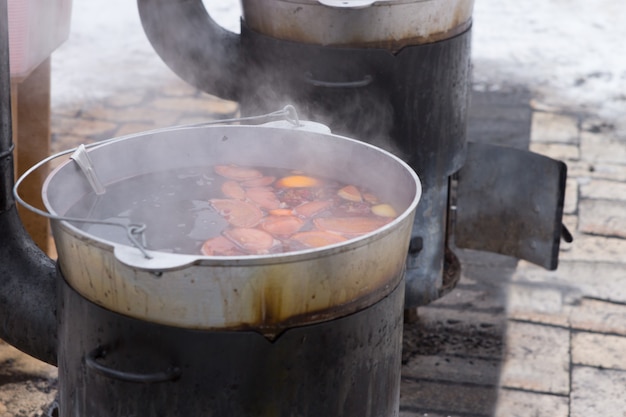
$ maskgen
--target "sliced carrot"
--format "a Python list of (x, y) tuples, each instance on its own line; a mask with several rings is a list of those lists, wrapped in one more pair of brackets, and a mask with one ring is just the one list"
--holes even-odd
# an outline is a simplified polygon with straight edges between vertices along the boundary
[(233, 164), (229, 165), (216, 165), (214, 168), (215, 172), (221, 176), (238, 181), (251, 180), (251, 179), (263, 177), (263, 174), (258, 170), (253, 168), (243, 167), (236, 165)]
[(318, 179), (313, 177), (302, 175), (293, 175), (284, 177), (277, 181), (275, 185), (282, 188), (303, 188), (318, 187), (322, 185), (322, 182)]
[(295, 216), (269, 216), (262, 221), (261, 226), (262, 229), (275, 236), (289, 236), (299, 231), (304, 224), (303, 220)]
[(294, 213), (292, 209), (284, 208), (279, 208), (275, 209), (269, 209), (268, 213), (273, 216), (292, 216)]
[(250, 203), (238, 200), (230, 199), (213, 199), (209, 202), (218, 212), (224, 218), (232, 225), (238, 227), (254, 227), (263, 217), (263, 212), (256, 206)]
[(251, 228), (236, 228), (232, 229), (228, 229), (223, 232), (223, 235), (241, 249), (247, 252), (257, 254), (267, 253), (271, 249), (274, 244), (274, 239), (272, 235), (262, 230)]
[(301, 232), (295, 234), (290, 238), (308, 247), (313, 248), (317, 248), (329, 245), (343, 242), (347, 240), (346, 238), (340, 235), (323, 231), (314, 230), (316, 231), (311, 231)]
[(233, 180), (229, 180), (224, 182), (221, 187), (222, 193), (227, 197), (235, 199), (242, 200), (246, 198), (246, 193), (239, 183)]

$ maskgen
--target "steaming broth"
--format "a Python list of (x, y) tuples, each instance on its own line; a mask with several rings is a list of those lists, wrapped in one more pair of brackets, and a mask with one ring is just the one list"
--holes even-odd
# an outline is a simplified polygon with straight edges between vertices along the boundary
[[(154, 173), (135, 177), (108, 186), (105, 195), (89, 194), (79, 201), (66, 215), (76, 217), (111, 221), (121, 224), (145, 224), (146, 248), (157, 251), (215, 256), (237, 256), (254, 254), (277, 253), (319, 247), (344, 241), (375, 230), (391, 221), (397, 215), (393, 207), (381, 201), (367, 190), (334, 180), (283, 169), (217, 165)], [(82, 223), (76, 225), (92, 235), (121, 244), (130, 244), (124, 228), (105, 225)]]

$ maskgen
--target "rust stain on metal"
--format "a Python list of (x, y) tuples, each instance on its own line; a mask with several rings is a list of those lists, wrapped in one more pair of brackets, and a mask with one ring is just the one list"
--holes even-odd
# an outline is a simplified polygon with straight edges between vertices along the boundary
[(259, 312), (260, 320), (256, 323), (248, 323), (227, 327), (219, 330), (242, 331), (256, 331), (271, 341), (275, 340), (287, 329), (331, 320), (346, 316), (368, 307), (389, 295), (396, 287), (402, 283), (403, 269), (393, 276), (383, 282), (380, 287), (366, 293), (360, 297), (345, 303), (333, 305), (327, 308), (295, 315), (291, 315), (286, 311), (280, 297), (280, 292), (269, 286), (264, 290), (263, 302), (254, 307)]

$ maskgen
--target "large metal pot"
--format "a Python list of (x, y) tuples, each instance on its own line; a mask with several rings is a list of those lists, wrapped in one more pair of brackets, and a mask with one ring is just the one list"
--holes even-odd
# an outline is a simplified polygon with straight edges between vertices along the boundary
[[(85, 298), (112, 311), (135, 318), (161, 324), (194, 329), (254, 329), (271, 338), (290, 326), (324, 321), (344, 316), (371, 305), (388, 295), (402, 280), (415, 209), (421, 194), (421, 186), (415, 173), (401, 160), (387, 152), (362, 142), (335, 135), (283, 128), (251, 126), (208, 126), (171, 129), (141, 134), (95, 147), (88, 152), (96, 173), (105, 186), (142, 174), (194, 166), (208, 166), (222, 163), (295, 169), (338, 179), (347, 178), (356, 185), (366, 186), (383, 199), (394, 205), (400, 214), (394, 221), (375, 231), (353, 240), (323, 248), (279, 254), (227, 257), (216, 257), (150, 252), (151, 260), (130, 244), (119, 244), (91, 235), (68, 221), (52, 220), (52, 228), (59, 256), (59, 266), (69, 284)], [(57, 167), (44, 184), (43, 197), (47, 210), (56, 215), (64, 215), (84, 196), (93, 190), (74, 160)]]

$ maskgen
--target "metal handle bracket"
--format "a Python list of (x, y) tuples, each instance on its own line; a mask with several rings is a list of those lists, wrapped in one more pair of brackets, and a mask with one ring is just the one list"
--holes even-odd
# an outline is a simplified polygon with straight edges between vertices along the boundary
[(85, 357), (85, 365), (89, 368), (108, 378), (127, 382), (138, 383), (158, 383), (174, 381), (180, 378), (182, 372), (180, 368), (176, 366), (170, 366), (164, 371), (159, 371), (145, 374), (128, 372), (114, 369), (106, 366), (97, 360), (106, 358), (109, 353), (110, 349), (104, 346), (100, 346), (90, 352)]

